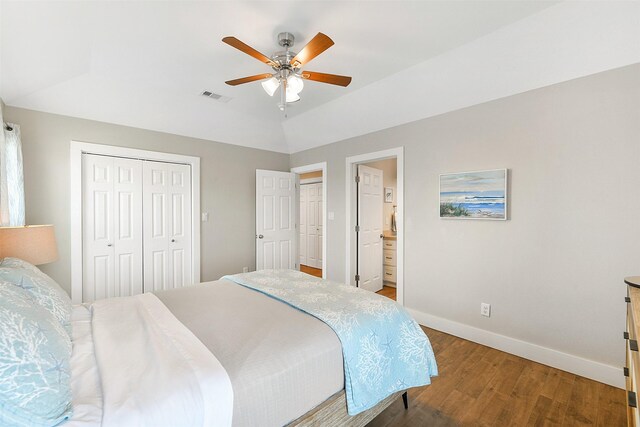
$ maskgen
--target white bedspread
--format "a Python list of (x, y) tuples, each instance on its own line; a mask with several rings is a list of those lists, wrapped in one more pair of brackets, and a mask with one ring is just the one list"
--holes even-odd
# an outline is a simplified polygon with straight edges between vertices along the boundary
[(64, 427), (91, 427), (100, 426), (102, 418), (102, 397), (100, 379), (95, 360), (91, 326), (91, 312), (88, 305), (76, 305), (72, 313), (72, 334), (73, 350), (71, 358), (71, 383), (73, 399), (73, 413), (71, 419), (64, 423)]
[(103, 404), (102, 426), (231, 426), (233, 410), (233, 391), (228, 375), (216, 357), (151, 293), (131, 297), (106, 299), (92, 304), (92, 329), (96, 360), (102, 386)]

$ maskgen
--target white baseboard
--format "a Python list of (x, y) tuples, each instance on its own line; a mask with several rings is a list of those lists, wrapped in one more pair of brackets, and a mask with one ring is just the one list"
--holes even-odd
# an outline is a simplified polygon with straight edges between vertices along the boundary
[(622, 368), (605, 364), (555, 350), (471, 326), (421, 312), (413, 309), (407, 308), (409, 312), (418, 323), (424, 326), (484, 345), (565, 371), (619, 388), (625, 388), (625, 383)]

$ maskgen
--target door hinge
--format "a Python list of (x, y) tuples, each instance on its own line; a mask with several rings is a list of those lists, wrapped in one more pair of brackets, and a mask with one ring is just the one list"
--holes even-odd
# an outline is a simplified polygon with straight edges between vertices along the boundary
[(358, 175), (356, 175), (355, 180), (356, 183), (360, 183), (360, 176)]
[(360, 281), (360, 276), (361, 275), (357, 274), (355, 276), (355, 281), (358, 282)]
[(360, 226), (358, 225), (355, 226), (355, 231), (358, 232), (360, 231)]

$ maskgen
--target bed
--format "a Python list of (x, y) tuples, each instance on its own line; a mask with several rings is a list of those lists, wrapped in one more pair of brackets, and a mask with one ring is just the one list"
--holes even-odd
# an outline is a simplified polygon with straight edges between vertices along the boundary
[[(71, 316), (72, 350), (70, 361), (70, 382), (73, 399), (71, 415), (62, 426), (159, 425), (307, 426), (314, 425), (340, 425), (363, 426), (403, 394), (404, 388), (395, 389), (356, 414), (349, 415), (345, 385), (344, 338), (326, 323), (294, 306), (289, 302), (230, 277), (189, 287), (130, 297), (102, 300), (89, 305), (74, 306)], [(297, 278), (319, 285), (327, 282), (297, 272), (286, 272)], [(427, 378), (437, 373), (431, 367)]]

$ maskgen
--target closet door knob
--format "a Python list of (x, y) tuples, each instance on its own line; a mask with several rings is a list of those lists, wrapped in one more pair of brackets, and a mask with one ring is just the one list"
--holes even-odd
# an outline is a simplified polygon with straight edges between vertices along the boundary
[(263, 239), (264, 237), (261, 233), (258, 237), (259, 239)]
[(175, 241), (175, 239), (171, 239), (171, 242), (174, 243)]
[(108, 247), (112, 247), (112, 244), (110, 243), (107, 244)]

